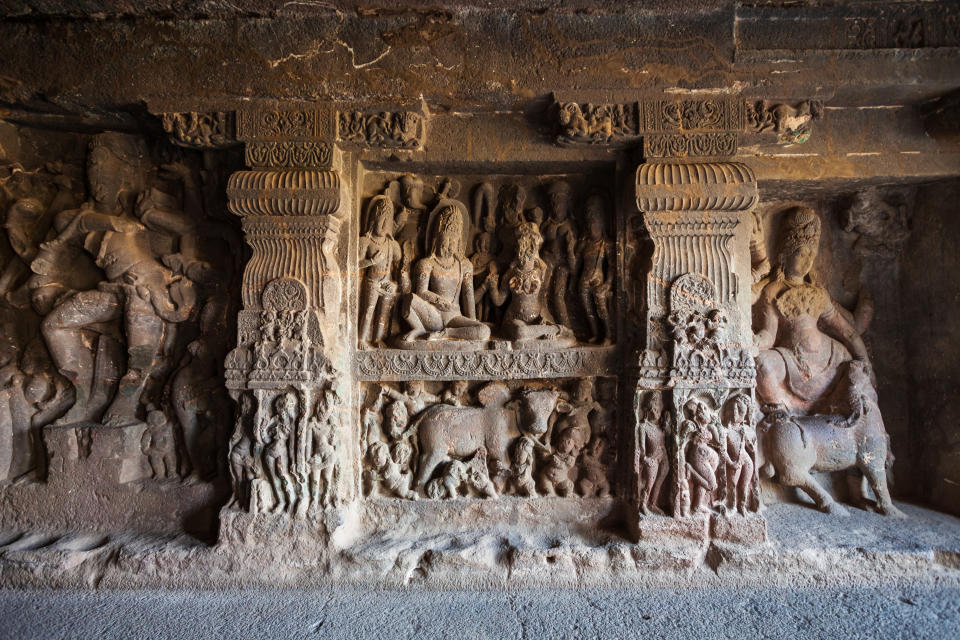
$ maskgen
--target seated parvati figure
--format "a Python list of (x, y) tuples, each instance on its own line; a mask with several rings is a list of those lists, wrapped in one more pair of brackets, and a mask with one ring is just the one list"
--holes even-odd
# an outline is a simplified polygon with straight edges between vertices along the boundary
[(758, 324), (756, 338), (760, 352), (757, 358), (757, 395), (761, 403), (779, 406), (795, 413), (807, 413), (817, 410), (817, 404), (834, 383), (840, 365), (852, 359), (863, 361), (872, 379), (869, 356), (862, 340), (849, 318), (817, 280), (813, 267), (819, 245), (821, 222), (816, 213), (808, 207), (796, 207), (787, 214), (776, 267), (770, 281), (761, 291), (755, 311)]
[(539, 253), (543, 240), (535, 223), (518, 225), (516, 243), (518, 253), (497, 285), (496, 263), (490, 265), (489, 285), (491, 298), (497, 306), (504, 304), (509, 296), (511, 301), (504, 315), (501, 332), (504, 338), (522, 343), (528, 341), (546, 341), (553, 347), (571, 347), (577, 342), (571, 330), (551, 321), (544, 300), (543, 290), (547, 279), (547, 265), (540, 257)]
[(399, 346), (407, 348), (435, 348), (426, 342), (445, 340), (484, 341), (490, 337), (490, 327), (475, 319), (475, 310), (472, 265), (463, 252), (463, 228), (466, 218), (463, 205), (453, 199), (441, 200), (432, 221), (434, 229), (430, 254), (414, 265), (413, 290), (404, 300), (402, 315), (411, 329), (402, 339)]

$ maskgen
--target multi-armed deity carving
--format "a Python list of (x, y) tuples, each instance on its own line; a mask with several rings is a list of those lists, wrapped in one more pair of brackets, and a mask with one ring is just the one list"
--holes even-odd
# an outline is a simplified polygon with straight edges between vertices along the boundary
[[(587, 343), (610, 344), (615, 336), (610, 320), (615, 272), (613, 244), (607, 230), (611, 211), (605, 195), (596, 189), (584, 196), (578, 216), (570, 217), (574, 191), (567, 180), (549, 180), (534, 189), (520, 182), (501, 183), (498, 195), (492, 182), (480, 182), (473, 190), (473, 213), (457, 198), (460, 182), (449, 179), (440, 181), (430, 205), (424, 204), (424, 180), (409, 173), (389, 183), (384, 192), (369, 199), (359, 243), (358, 266), (361, 276), (359, 301), (359, 341), (363, 347), (391, 347), (416, 351), (505, 349), (551, 351)], [(526, 207), (533, 192), (544, 201), (548, 214), (539, 206)]]
[(856, 469), (866, 477), (876, 497), (880, 512), (899, 515), (890, 498), (886, 476), (890, 443), (878, 405), (873, 371), (856, 316), (837, 303), (817, 278), (815, 265), (821, 233), (821, 220), (814, 210), (800, 206), (785, 212), (773, 271), (765, 280), (754, 308), (757, 347), (757, 396), (767, 414), (759, 430), (767, 462), (761, 473), (785, 485), (800, 487), (822, 510), (840, 513), (845, 512), (810, 472)]
[[(148, 458), (154, 476), (167, 477), (194, 471), (204, 479), (218, 472), (215, 453), (224, 440), (216, 424), (226, 400), (217, 374), (225, 346), (222, 336), (230, 315), (229, 281), (235, 270), (230, 245), (237, 235), (216, 221), (205, 190), (218, 188), (201, 180), (198, 171), (179, 159), (157, 169), (141, 139), (120, 134), (102, 134), (92, 137), (86, 170), (90, 199), (76, 207), (69, 180), (59, 179), (62, 189), (46, 204), (33, 195), (13, 203), (7, 222), (19, 261), (4, 270), (5, 304), (22, 308), (17, 333), (40, 333), (17, 365), (34, 369), (41, 361), (46, 388), (39, 396), (31, 415), (14, 421), (27, 430), (34, 445), (29, 452), (18, 446), (12, 455), (21, 462), (11, 477), (42, 466), (41, 428), (54, 421), (60, 426), (76, 425), (76, 440), (88, 440), (101, 424), (110, 427), (144, 429), (144, 467)], [(38, 382), (24, 388), (30, 398), (39, 395)]]

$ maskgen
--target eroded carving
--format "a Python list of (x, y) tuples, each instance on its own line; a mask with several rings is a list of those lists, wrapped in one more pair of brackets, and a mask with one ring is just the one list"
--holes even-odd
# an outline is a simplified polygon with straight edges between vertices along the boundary
[(762, 100), (752, 103), (748, 103), (746, 107), (746, 119), (749, 130), (760, 133), (767, 131), (777, 133), (780, 143), (805, 143), (809, 138), (812, 131), (813, 121), (823, 118), (823, 105), (821, 101), (815, 100), (803, 101), (793, 105)]
[(419, 148), (425, 143), (425, 119), (420, 113), (408, 111), (386, 112), (367, 114), (359, 112), (339, 112), (338, 117), (338, 136), (341, 140), (368, 146), (395, 148)]

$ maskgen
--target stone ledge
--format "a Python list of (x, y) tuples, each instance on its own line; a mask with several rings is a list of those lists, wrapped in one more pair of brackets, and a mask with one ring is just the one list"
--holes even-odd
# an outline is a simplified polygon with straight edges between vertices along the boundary
[[(329, 554), (319, 552), (315, 536), (302, 537), (297, 549), (262, 544), (256, 548), (223, 544), (211, 547), (185, 536), (114, 535), (73, 533), (5, 531), (0, 537), (0, 586), (115, 587), (191, 587), (218, 588), (261, 585), (298, 587), (341, 585), (500, 588), (555, 586), (691, 587), (696, 586), (787, 586), (843, 584), (921, 584), (960, 585), (960, 519), (910, 505), (900, 505), (914, 523), (906, 529), (901, 521), (857, 510), (848, 518), (829, 516), (802, 505), (778, 504), (766, 509), (770, 543), (748, 546), (726, 541), (630, 542), (618, 530), (609, 530), (601, 536), (558, 535), (515, 531), (447, 532), (408, 538), (401, 527), (366, 536), (333, 535), (334, 547)], [(347, 527), (359, 522), (356, 505), (340, 514)], [(258, 556), (256, 568), (246, 562), (252, 552)], [(602, 501), (595, 501), (594, 514), (603, 510)]]

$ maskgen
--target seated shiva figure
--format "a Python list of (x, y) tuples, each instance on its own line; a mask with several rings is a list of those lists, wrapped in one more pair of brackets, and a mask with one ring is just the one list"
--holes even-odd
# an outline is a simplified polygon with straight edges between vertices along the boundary
[(492, 263), (489, 278), (490, 296), (495, 305), (500, 306), (510, 297), (510, 303), (504, 315), (501, 331), (504, 338), (512, 341), (549, 340), (552, 346), (572, 346), (577, 342), (571, 330), (551, 321), (544, 303), (544, 287), (547, 277), (547, 266), (539, 254), (543, 239), (536, 224), (527, 223), (517, 227), (516, 240), (517, 254), (497, 286), (496, 281), (496, 264)]
[(807, 207), (796, 207), (787, 214), (776, 267), (768, 284), (763, 289), (755, 306), (755, 317), (758, 322), (756, 340), (760, 351), (757, 357), (757, 395), (761, 403), (780, 406), (790, 412), (804, 414), (822, 410), (822, 400), (827, 402), (841, 364), (851, 360), (863, 361), (873, 381), (868, 352), (847, 311), (839, 306), (817, 280), (813, 267), (819, 244), (821, 223), (816, 213)]
[(464, 255), (462, 244), (465, 213), (461, 205), (452, 199), (440, 202), (430, 254), (415, 263), (412, 286), (414, 291), (405, 297), (401, 315), (412, 329), (401, 339), (401, 345), (409, 348), (418, 341), (461, 340), (482, 341), (489, 339), (490, 328), (475, 318), (472, 264)]

